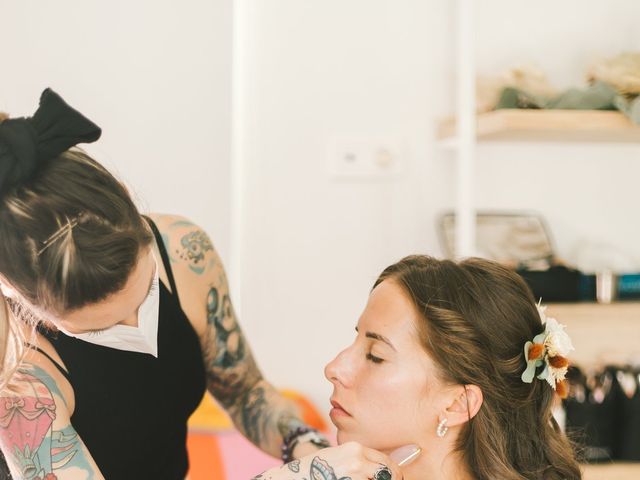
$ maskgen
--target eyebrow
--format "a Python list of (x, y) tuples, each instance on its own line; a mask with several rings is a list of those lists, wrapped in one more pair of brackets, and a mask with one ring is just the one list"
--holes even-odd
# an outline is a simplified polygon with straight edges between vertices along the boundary
[[(365, 334), (365, 337), (380, 341), (381, 341), (386, 344), (390, 347), (395, 351), (397, 351), (395, 347), (393, 345), (390, 340), (385, 337), (384, 336), (374, 332), (367, 331)], [(357, 326), (356, 328), (356, 332), (360, 331), (359, 330)]]

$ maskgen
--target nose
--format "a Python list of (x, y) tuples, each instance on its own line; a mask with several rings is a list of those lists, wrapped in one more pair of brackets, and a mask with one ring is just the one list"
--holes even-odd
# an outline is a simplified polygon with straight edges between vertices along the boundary
[(331, 361), (325, 366), (324, 372), (325, 376), (331, 383), (335, 385), (338, 383), (344, 386), (349, 386), (351, 382), (353, 365), (353, 362), (349, 361), (349, 349), (346, 349), (341, 352)]

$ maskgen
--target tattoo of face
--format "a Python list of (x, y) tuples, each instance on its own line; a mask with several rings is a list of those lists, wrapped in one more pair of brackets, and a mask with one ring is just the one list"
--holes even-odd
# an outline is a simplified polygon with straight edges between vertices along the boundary
[(228, 409), (239, 405), (239, 400), (245, 393), (248, 387), (258, 382), (261, 377), (260, 372), (251, 354), (235, 316), (229, 296), (225, 294), (221, 296), (217, 288), (211, 287), (209, 291), (207, 300), (208, 334), (205, 338), (203, 346), (209, 388), (216, 398)]
[(213, 367), (232, 368), (244, 359), (245, 353), (245, 347), (241, 331), (236, 321), (230, 299), (228, 295), (223, 295), (221, 300), (217, 289), (212, 287), (209, 292), (207, 303), (207, 311), (208, 322), (215, 330), (216, 352), (216, 356), (213, 362)]
[(244, 430), (247, 435), (255, 444), (259, 445), (264, 438), (266, 438), (267, 432), (271, 419), (270, 407), (266, 398), (264, 387), (257, 387), (249, 391), (245, 396), (242, 403), (241, 419)]
[(300, 469), (300, 460), (295, 460), (287, 464), (287, 466), (289, 469), (291, 471), (295, 473), (299, 473)]
[(351, 480), (350, 477), (343, 477), (339, 479), (336, 475), (333, 469), (326, 460), (324, 460), (319, 457), (315, 457), (311, 463), (310, 472), (310, 480)]
[(207, 235), (203, 232), (199, 230), (184, 235), (181, 239), (181, 249), (176, 249), (176, 253), (180, 258), (189, 262), (190, 269), (196, 273), (201, 274), (205, 271), (206, 265), (204, 265), (205, 253), (214, 249)]

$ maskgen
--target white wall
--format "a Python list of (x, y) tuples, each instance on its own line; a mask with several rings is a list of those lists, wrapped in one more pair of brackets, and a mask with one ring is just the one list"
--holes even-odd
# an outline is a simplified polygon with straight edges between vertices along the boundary
[[(264, 371), (276, 384), (296, 387), (310, 394), (325, 412), (328, 404), (328, 384), (322, 375), (322, 366), (353, 338), (357, 317), (378, 271), (401, 255), (434, 246), (433, 215), (448, 203), (451, 196), (448, 163), (433, 156), (434, 118), (449, 112), (451, 91), (447, 76), (451, 23), (449, 1), (319, 1), (273, 0), (268, 2), (250, 2), (245, 31), (252, 32), (247, 42), (245, 161), (247, 171), (246, 226), (243, 265), (243, 321)], [(326, 151), (333, 135), (390, 135), (400, 135), (408, 145), (405, 172), (398, 180), (360, 181), (334, 181), (326, 169)]]
[[(243, 262), (243, 322), (263, 369), (276, 384), (302, 388), (325, 410), (330, 389), (322, 374), (323, 365), (354, 337), (353, 329), (372, 283), (383, 267), (407, 254), (417, 252), (440, 255), (435, 228), (435, 215), (454, 204), (452, 157), (433, 140), (437, 119), (454, 113), (454, 5), (450, 0), (274, 0), (246, 2), (245, 110), (246, 225)], [(549, 219), (561, 255), (571, 258), (573, 248), (584, 236), (610, 242), (640, 257), (636, 239), (640, 231), (633, 209), (637, 181), (640, 177), (639, 147), (576, 145), (494, 145), (479, 148), (477, 196), (479, 207), (536, 209)], [(640, 3), (629, 1), (544, 1), (483, 0), (478, 2), (478, 71), (495, 72), (520, 63), (537, 63), (559, 88), (582, 81), (583, 73), (595, 54), (612, 54), (640, 47), (637, 20), (640, 16)], [(398, 135), (408, 144), (404, 175), (389, 181), (334, 181), (327, 172), (325, 154), (330, 139), (337, 135)]]
[(61, 0), (54, 2), (0, 0), (0, 26), (2, 33), (0, 79), (0, 109), (15, 116), (32, 115), (42, 90), (50, 85), (71, 104), (97, 122), (103, 129), (103, 138), (86, 149), (126, 181), (137, 194), (140, 205), (144, 210), (177, 213), (191, 217), (209, 232), (224, 256), (228, 256), (230, 219), (229, 198), (231, 56), (231, 0), (137, 0), (133, 1)]
[[(451, 155), (438, 147), (434, 138), (437, 119), (454, 113), (454, 4), (449, 0), (238, 0), (242, 28), (240, 115), (238, 138), (242, 139), (245, 203), (242, 251), (242, 323), (265, 373), (278, 385), (302, 389), (326, 411), (329, 385), (322, 377), (322, 366), (352, 339), (357, 318), (376, 275), (388, 264), (411, 252), (440, 254), (434, 224), (437, 213), (454, 205)], [(3, 33), (0, 108), (16, 114), (31, 114), (41, 88), (52, 86), (104, 127), (104, 138), (89, 150), (125, 177), (150, 209), (188, 214), (206, 227), (227, 261), (229, 256), (229, 205), (231, 0), (111, 1), (62, 0), (54, 2), (0, 0), (0, 23)], [(634, 211), (639, 148), (635, 146), (537, 145), (494, 145), (479, 148), (477, 195), (481, 207), (536, 209), (546, 216), (554, 230), (560, 254), (570, 258), (575, 245), (584, 237), (603, 239), (640, 256), (635, 239), (640, 232)], [(593, 55), (640, 48), (640, 3), (628, 0), (537, 1), (478, 0), (478, 70), (488, 73), (519, 63), (536, 62), (560, 88), (579, 81)], [(404, 173), (394, 180), (335, 181), (326, 170), (326, 149), (333, 136), (399, 136), (405, 141)]]

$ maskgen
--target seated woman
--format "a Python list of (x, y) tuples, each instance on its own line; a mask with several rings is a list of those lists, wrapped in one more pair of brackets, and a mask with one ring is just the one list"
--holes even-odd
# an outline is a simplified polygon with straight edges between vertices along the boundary
[(402, 446), (416, 445), (422, 453), (403, 469), (404, 480), (469, 479), (481, 480), (536, 479), (581, 479), (581, 474), (572, 448), (551, 414), (555, 394), (563, 394), (568, 352), (573, 348), (562, 326), (539, 310), (529, 288), (515, 273), (493, 262), (479, 259), (467, 259), (459, 263), (422, 256), (410, 256), (385, 269), (376, 282), (356, 329), (358, 333), (354, 342), (326, 366), (325, 374), (334, 386), (331, 417), (338, 430), (338, 443), (355, 442), (388, 454)]

